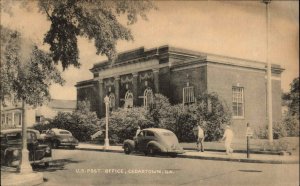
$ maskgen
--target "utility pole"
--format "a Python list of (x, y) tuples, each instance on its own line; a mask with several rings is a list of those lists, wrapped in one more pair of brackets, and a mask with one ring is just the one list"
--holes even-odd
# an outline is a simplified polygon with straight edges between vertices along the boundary
[(268, 115), (267, 113), (268, 119), (268, 138), (270, 143), (274, 142), (273, 141), (273, 128), (272, 109), (272, 80), (271, 75), (272, 77), (271, 67), (271, 63), (269, 59), (269, 5), (271, 2), (271, 0), (263, 0), (263, 2), (266, 6), (266, 54), (267, 72), (267, 107)]

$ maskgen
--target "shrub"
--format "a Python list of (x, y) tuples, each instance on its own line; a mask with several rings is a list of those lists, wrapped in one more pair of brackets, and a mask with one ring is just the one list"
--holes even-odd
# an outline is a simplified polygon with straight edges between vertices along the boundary
[[(179, 141), (186, 142), (195, 141), (195, 137), (193, 133), (193, 128), (200, 118), (208, 123), (203, 127), (207, 136), (205, 140), (217, 140), (222, 137), (223, 131), (223, 125), (230, 123), (231, 115), (228, 108), (225, 103), (221, 101), (215, 93), (210, 94), (204, 94), (198, 97), (197, 103), (189, 105), (183, 107), (182, 104), (172, 105), (169, 102), (168, 98), (160, 94), (155, 94), (155, 102), (153, 106), (150, 110), (146, 110), (142, 107), (135, 107), (131, 109), (119, 109), (111, 112), (109, 119), (109, 138), (112, 138), (112, 135), (117, 135), (121, 143), (126, 139), (131, 139), (135, 135), (138, 125), (142, 128), (155, 127), (164, 128), (173, 131), (178, 137)], [(105, 130), (105, 118), (102, 118), (100, 122), (101, 127)]]
[(159, 127), (168, 129), (172, 131), (176, 134), (180, 141), (190, 142), (196, 140), (194, 139), (193, 128), (199, 119), (206, 121), (206, 125), (202, 126), (206, 134), (206, 140), (208, 141), (217, 140), (221, 138), (223, 133), (223, 129), (225, 124), (229, 124), (231, 119), (231, 114), (225, 102), (221, 101), (216, 93), (209, 94), (204, 94), (199, 96), (196, 103), (184, 106), (184, 107), (180, 104), (171, 106), (167, 99), (162, 95), (157, 94), (156, 96), (154, 109), (150, 112), (150, 116), (155, 121), (159, 123)]
[(217, 93), (206, 93), (201, 95), (200, 95), (197, 100), (198, 110), (198, 114), (199, 114), (198, 118), (200, 118), (203, 120), (207, 121), (207, 122), (206, 126), (203, 126), (207, 136), (206, 140), (210, 141), (219, 140), (222, 136), (224, 132), (224, 126), (226, 125), (230, 125), (231, 123), (231, 114), (230, 110), (225, 101), (221, 100), (218, 95)]
[[(140, 107), (133, 107), (135, 108), (127, 109), (119, 109), (115, 111), (112, 111), (110, 116), (109, 119), (109, 138), (112, 138), (113, 135), (117, 135), (119, 139), (119, 142), (123, 142), (126, 139), (132, 139), (135, 135), (136, 131), (139, 125), (143, 130), (143, 128), (154, 127), (158, 127), (152, 121), (147, 118), (147, 112), (144, 108)], [(105, 118), (101, 118), (101, 126), (104, 130), (105, 128)]]
[(165, 115), (165, 117), (160, 119), (160, 121), (159, 125), (161, 128), (165, 128), (174, 132), (178, 138), (180, 142), (186, 142), (195, 141), (195, 137), (193, 133), (193, 128), (196, 124), (196, 120), (188, 109), (188, 107), (183, 108), (181, 104), (177, 104), (179, 105), (174, 105), (169, 107), (168, 110), (168, 114)]
[[(287, 136), (287, 132), (285, 126), (282, 122), (273, 122), (273, 139), (277, 139)], [(256, 131), (255, 129), (255, 134), (257, 138), (264, 139), (268, 139), (268, 125), (267, 125), (263, 127), (259, 127)]]
[(290, 146), (289, 142), (285, 140), (277, 140), (279, 141), (274, 141), (271, 145), (270, 142), (264, 142), (262, 145), (261, 150), (266, 151), (272, 151), (276, 152), (283, 151), (287, 151), (289, 150), (289, 146)]

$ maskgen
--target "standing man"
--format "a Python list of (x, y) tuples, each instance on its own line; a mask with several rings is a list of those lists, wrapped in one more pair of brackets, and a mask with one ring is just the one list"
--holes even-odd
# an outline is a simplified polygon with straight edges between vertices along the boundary
[(136, 135), (134, 136), (136, 136), (140, 133), (141, 129), (139, 125), (138, 128), (136, 132)]
[[(205, 135), (204, 137), (204, 132), (200, 125), (201, 121), (199, 121), (198, 125), (196, 131), (197, 129), (196, 135), (197, 133), (197, 144), (196, 142), (197, 146), (197, 150), (200, 151), (201, 149), (201, 152), (204, 152), (204, 148), (203, 144), (204, 140)], [(199, 145), (200, 143), (201, 147), (200, 149)]]
[(228, 155), (233, 153), (233, 148), (232, 150), (231, 145), (233, 138), (234, 135), (232, 130), (231, 129), (229, 125), (227, 125), (223, 136), (221, 140), (222, 142), (225, 138), (225, 144), (226, 154)]

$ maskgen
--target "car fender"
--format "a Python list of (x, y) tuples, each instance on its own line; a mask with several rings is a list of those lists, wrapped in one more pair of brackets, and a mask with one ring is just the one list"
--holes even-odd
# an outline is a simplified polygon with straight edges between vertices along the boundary
[(132, 150), (136, 149), (135, 148), (135, 142), (132, 140), (129, 139), (125, 140), (123, 144), (123, 149), (125, 144), (129, 145), (129, 146), (131, 149)]
[(148, 141), (147, 148), (150, 146), (152, 146), (161, 152), (165, 152), (166, 150), (166, 148), (162, 145), (156, 141), (150, 141), (149, 143)]

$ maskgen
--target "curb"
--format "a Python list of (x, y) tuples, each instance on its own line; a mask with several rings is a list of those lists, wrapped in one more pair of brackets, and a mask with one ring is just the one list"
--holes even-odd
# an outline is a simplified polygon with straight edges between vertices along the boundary
[[(281, 151), (282, 152), (266, 151), (262, 151), (255, 149), (256, 150), (252, 149), (252, 151), (250, 148), (250, 154), (257, 154), (274, 155), (283, 155), (285, 154)], [(225, 152), (225, 150), (217, 149), (206, 149), (205, 147), (205, 151), (218, 152)], [(246, 155), (247, 151), (248, 150), (234, 150), (235, 153), (245, 153)], [(197, 150), (196, 148), (192, 147), (183, 147), (184, 150)], [(292, 154), (292, 153), (288, 151), (289, 152), (285, 152), (290, 155)], [(122, 147), (122, 145), (116, 145), (114, 146), (118, 146)]]
[(92, 151), (107, 152), (119, 153), (123, 153), (124, 151), (123, 150), (119, 150), (105, 149), (100, 149), (88, 148), (84, 148), (76, 147), (75, 150), (79, 150)]
[[(299, 160), (265, 160), (249, 159), (243, 158), (239, 159), (235, 158), (235, 159), (227, 157), (216, 157), (198, 156), (192, 155), (178, 154), (177, 158), (181, 158), (198, 159), (208, 160), (225, 161), (239, 162), (248, 163), (257, 163), (276, 164), (298, 164), (299, 162)], [(77, 150), (94, 151), (105, 152), (119, 153), (123, 153), (123, 150), (102, 149), (84, 148), (76, 147), (76, 151)], [(221, 151), (219, 152), (223, 152), (225, 151)]]
[(178, 155), (178, 157), (182, 158), (197, 159), (208, 160), (225, 161), (239, 162), (246, 163), (257, 163), (274, 164), (299, 164), (299, 161), (297, 160), (264, 160), (250, 159), (240, 158), (242, 159), (237, 159), (221, 157), (211, 157), (203, 156), (185, 155)]
[[(282, 152), (276, 152), (268, 151), (264, 151), (250, 150), (250, 154), (258, 154), (273, 155), (283, 155)], [(225, 150), (211, 149), (205, 149), (205, 151), (220, 152), (225, 152)], [(235, 153), (247, 153), (247, 151), (245, 150), (234, 150)], [(195, 148), (191, 148), (187, 147), (189, 148), (182, 148), (185, 150), (196, 150)]]

